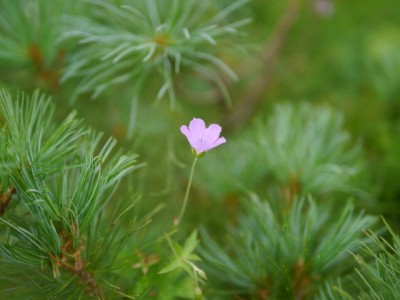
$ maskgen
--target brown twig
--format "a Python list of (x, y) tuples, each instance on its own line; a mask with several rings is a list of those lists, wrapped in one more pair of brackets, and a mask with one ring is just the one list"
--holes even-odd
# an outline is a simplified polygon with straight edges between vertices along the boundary
[(93, 276), (89, 271), (85, 270), (85, 263), (82, 254), (84, 247), (82, 243), (75, 247), (71, 236), (62, 232), (61, 236), (63, 243), (61, 249), (61, 257), (54, 258), (57, 266), (66, 270), (77, 277), (80, 283), (86, 285), (86, 290), (89, 295), (98, 299), (104, 299), (104, 294), (102, 289), (96, 282)]
[(314, 283), (320, 280), (320, 276), (316, 274), (310, 274), (310, 269), (308, 265), (302, 260), (304, 259), (299, 259), (295, 265), (293, 270), (292, 287), (294, 294), (294, 299), (299, 300), (309, 298), (310, 293), (312, 290)]
[(60, 71), (62, 67), (64, 62), (65, 52), (63, 49), (59, 49), (51, 67), (46, 66), (45, 60), (43, 56), (43, 52), (38, 44), (32, 43), (27, 50), (27, 55), (31, 60), (36, 70), (36, 77), (40, 80), (44, 82), (48, 87), (52, 89), (56, 89), (59, 87), (59, 83)]
[(289, 183), (287, 184), (282, 185), (281, 190), (281, 198), (287, 200), (288, 207), (291, 208), (293, 207), (293, 204), (296, 196), (301, 194), (303, 188), (298, 176), (295, 174), (291, 174)]
[(280, 20), (278, 22), (276, 28), (267, 42), (264, 48), (261, 58), (262, 67), (260, 76), (250, 86), (240, 102), (236, 105), (231, 113), (226, 117), (224, 124), (231, 131), (248, 120), (256, 109), (271, 81), (276, 65), (280, 53), (287, 40), (291, 28), (293, 27), (297, 20), (301, 11), (301, 0), (293, 0), (288, 5)]
[(10, 187), (7, 191), (1, 194), (0, 195), (0, 216), (4, 214), (12, 198), (12, 195), (16, 193), (16, 191), (15, 187)]

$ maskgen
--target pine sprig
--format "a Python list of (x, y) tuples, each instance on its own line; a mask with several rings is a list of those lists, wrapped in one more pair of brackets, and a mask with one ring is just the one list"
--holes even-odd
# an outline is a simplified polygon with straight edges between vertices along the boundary
[[(0, 252), (6, 261), (29, 266), (37, 265), (45, 269), (51, 267), (55, 281), (67, 274), (77, 279), (62, 284), (81, 284), (86, 292), (101, 299), (105, 297), (104, 291), (99, 283), (94, 266), (95, 261), (91, 262), (88, 258), (93, 258), (97, 251), (87, 249), (88, 235), (99, 218), (109, 223), (109, 217), (101, 218), (102, 212), (109, 203), (121, 180), (140, 165), (136, 165), (136, 155), (113, 151), (116, 145), (115, 140), (109, 139), (102, 147), (98, 147), (100, 136), (93, 133), (71, 114), (58, 126), (53, 123), (53, 107), (48, 99), (36, 92), (30, 97), (20, 94), (15, 101), (7, 91), (0, 91), (0, 112), (5, 122), (2, 132), (3, 150), (12, 155), (13, 163), (3, 165), (2, 175), (9, 178), (5, 181), (15, 190), (15, 206), (0, 218), (0, 231), (2, 235), (0, 246)], [(127, 234), (120, 228), (126, 226), (126, 222), (115, 223), (122, 216), (117, 214), (112, 232), (105, 239)], [(130, 221), (127, 231), (132, 233), (132, 229), (138, 226)], [(113, 257), (112, 261), (118, 258), (113, 251), (102, 254)], [(105, 267), (96, 260), (97, 268)], [(110, 259), (103, 258), (110, 265)], [(92, 245), (96, 242), (91, 240)]]
[[(252, 192), (260, 186), (277, 186), (282, 194), (291, 199), (297, 195), (307, 195), (311, 193), (319, 196), (323, 196), (341, 193), (367, 199), (369, 195), (360, 183), (364, 166), (361, 162), (362, 154), (360, 143), (353, 142), (351, 135), (345, 128), (344, 115), (328, 107), (315, 106), (308, 104), (281, 104), (273, 107), (271, 114), (267, 117), (259, 118), (248, 128), (237, 135), (230, 138), (230, 142), (226, 144), (224, 151), (217, 151), (199, 166), (197, 178), (209, 193), (220, 199), (224, 196), (240, 192)], [(226, 173), (226, 166), (230, 166), (230, 171)]]
[(5, 143), (8, 147), (6, 153), (12, 153), (15, 157), (15, 161), (20, 167), (23, 165), (27, 166), (30, 170), (35, 172), (35, 176), (45, 176), (58, 170), (66, 161), (71, 160), (78, 150), (79, 146), (78, 141), (88, 135), (88, 129), (82, 127), (81, 121), (75, 118), (76, 113), (72, 113), (64, 120), (60, 126), (56, 127), (51, 122), (53, 117), (54, 111), (49, 99), (42, 95), (37, 91), (32, 95), (32, 99), (23, 94), (19, 95), (17, 101), (13, 100), (11, 95), (3, 89), (0, 93), (1, 102), (0, 112), (7, 125), (5, 133), (8, 139)]
[(287, 104), (275, 106), (273, 116), (267, 122), (259, 121), (257, 125), (258, 142), (263, 152), (266, 163), (274, 178), (283, 188), (283, 192), (291, 195), (313, 193), (320, 194), (336, 192), (342, 192), (359, 196), (366, 197), (366, 193), (352, 182), (361, 171), (361, 165), (358, 159), (361, 155), (361, 146), (352, 144), (350, 133), (344, 129), (344, 115), (327, 107), (314, 107), (308, 104), (304, 104), (297, 106)]
[(391, 241), (369, 230), (368, 235), (373, 244), (364, 244), (362, 248), (366, 255), (365, 257), (355, 253), (355, 258), (359, 264), (357, 271), (358, 276), (353, 279), (355, 285), (359, 288), (358, 297), (353, 299), (375, 300), (394, 299), (398, 298), (400, 291), (400, 237), (390, 226), (386, 221), (384, 221), (391, 237)]
[(2, 46), (0, 50), (0, 69), (5, 76), (1, 78), (12, 83), (19, 83), (24, 82), (24, 86), (29, 87), (43, 87), (47, 89), (54, 89), (58, 87), (59, 83), (60, 72), (64, 62), (64, 58), (68, 47), (57, 38), (61, 32), (61, 23), (65, 13), (71, 12), (73, 7), (77, 6), (80, 1), (72, 1), (68, 2), (56, 0), (50, 2), (45, 0), (18, 0), (12, 1), (0, 0), (0, 43)]
[(330, 210), (328, 205), (318, 205), (311, 199), (296, 199), (289, 211), (274, 211), (269, 203), (261, 201), (258, 197), (254, 196), (245, 203), (245, 213), (241, 216), (238, 226), (231, 230), (230, 240), (228, 246), (221, 246), (204, 231), (201, 255), (207, 263), (206, 269), (214, 282), (219, 282), (221, 290), (224, 285), (230, 287), (231, 293), (238, 295), (250, 295), (256, 299), (265, 299), (266, 295), (276, 298), (296, 298), (301, 299), (318, 294), (331, 279), (351, 271), (350, 267), (354, 262), (349, 251), (357, 252), (360, 247), (359, 241), (363, 240), (362, 231), (370, 228), (377, 220), (373, 217), (355, 213), (352, 205), (348, 204), (341, 213), (339, 219), (332, 219)]
[(156, 0), (146, 1), (134, 1), (118, 6), (102, 0), (91, 0), (87, 3), (96, 13), (92, 18), (82, 17), (73, 17), (69, 22), (68, 29), (63, 33), (63, 38), (76, 38), (82, 46), (69, 58), (67, 67), (62, 78), (63, 81), (73, 78), (79, 78), (77, 93), (91, 92), (93, 99), (113, 85), (127, 83), (134, 86), (135, 97), (141, 95), (147, 86), (158, 90), (157, 99), (161, 99), (164, 95), (168, 95), (172, 108), (176, 102), (175, 79), (178, 74), (190, 71), (199, 74), (203, 81), (212, 81), (227, 94), (222, 78), (222, 74), (236, 80), (236, 75), (216, 54), (215, 44), (225, 41), (225, 37), (235, 35), (240, 27), (248, 23), (250, 19), (244, 19), (234, 22), (225, 21), (226, 17), (245, 4), (248, 0), (237, 0), (221, 11), (212, 15), (212, 5), (206, 2), (174, 0), (170, 3)]

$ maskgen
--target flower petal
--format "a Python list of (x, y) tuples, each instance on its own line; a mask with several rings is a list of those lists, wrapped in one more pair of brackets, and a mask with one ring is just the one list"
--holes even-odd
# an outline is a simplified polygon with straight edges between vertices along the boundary
[(195, 118), (190, 122), (189, 127), (190, 135), (192, 139), (193, 140), (197, 139), (201, 139), (206, 129), (205, 123), (202, 119), (196, 118)]
[(208, 150), (209, 148), (209, 143), (201, 139), (197, 139), (193, 140), (192, 147), (197, 151), (195, 152), (200, 153)]
[(184, 125), (180, 127), (180, 129), (181, 133), (185, 135), (187, 138), (190, 144), (194, 149), (195, 145), (195, 139), (193, 139), (191, 133), (188, 128), (188, 127)]
[(182, 134), (184, 134), (189, 140), (190, 134), (188, 127), (185, 125), (184, 125), (180, 127), (180, 130)]
[(220, 137), (222, 138), (218, 138), (213, 144), (211, 144), (207, 150), (207, 151), (216, 147), (222, 144), (226, 143), (226, 139), (224, 137)]
[(202, 139), (211, 145), (212, 144), (218, 139), (222, 129), (221, 126), (220, 126), (216, 124), (211, 124), (205, 131)]

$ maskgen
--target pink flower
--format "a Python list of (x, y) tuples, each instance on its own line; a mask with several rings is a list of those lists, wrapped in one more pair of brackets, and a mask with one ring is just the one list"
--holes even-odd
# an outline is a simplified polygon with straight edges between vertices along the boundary
[(220, 136), (222, 128), (216, 124), (212, 124), (206, 128), (205, 123), (202, 119), (195, 118), (190, 122), (189, 127), (185, 126), (181, 126), (180, 130), (187, 138), (195, 153), (195, 156), (198, 157), (205, 152), (218, 146), (226, 142), (225, 138)]

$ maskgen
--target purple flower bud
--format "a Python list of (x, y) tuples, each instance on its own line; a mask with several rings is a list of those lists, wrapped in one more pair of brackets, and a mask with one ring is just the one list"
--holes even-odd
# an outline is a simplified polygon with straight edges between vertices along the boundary
[(202, 119), (195, 118), (190, 122), (189, 127), (185, 126), (186, 125), (181, 126), (180, 130), (187, 138), (190, 144), (194, 150), (196, 157), (201, 157), (205, 152), (218, 146), (226, 142), (225, 138), (220, 136), (222, 128), (216, 124), (212, 124), (206, 128), (205, 123)]
[(323, 17), (331, 17), (333, 14), (335, 10), (335, 8), (333, 2), (330, 0), (315, 0), (314, 3), (313, 8), (316, 14), (317, 14)]

